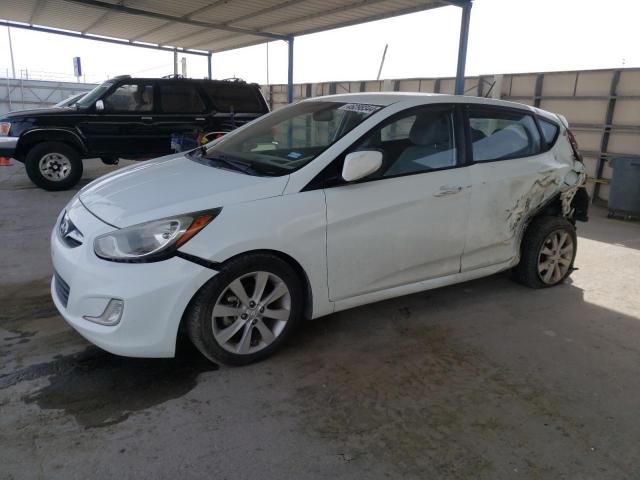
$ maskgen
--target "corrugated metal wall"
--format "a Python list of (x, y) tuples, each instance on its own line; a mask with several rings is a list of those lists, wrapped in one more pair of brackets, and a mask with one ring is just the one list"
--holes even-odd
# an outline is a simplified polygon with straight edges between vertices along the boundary
[[(488, 96), (536, 106), (546, 110), (562, 114), (569, 120), (584, 156), (590, 180), (589, 185), (590, 194), (604, 200), (608, 199), (608, 181), (611, 177), (611, 170), (608, 164), (610, 158), (618, 156), (640, 156), (640, 69), (611, 69), (603, 70), (494, 75), (467, 78), (465, 82), (466, 95)], [(294, 85), (294, 100), (323, 95), (356, 92), (399, 91), (443, 93), (453, 93), (455, 78), (425, 78), (372, 81), (336, 82)], [(263, 93), (274, 109), (286, 104), (286, 85), (263, 86)]]
[(11, 111), (49, 107), (77, 93), (85, 92), (92, 89), (97, 85), (84, 83), (53, 81), (33, 80), (29, 79), (0, 78), (0, 115)]

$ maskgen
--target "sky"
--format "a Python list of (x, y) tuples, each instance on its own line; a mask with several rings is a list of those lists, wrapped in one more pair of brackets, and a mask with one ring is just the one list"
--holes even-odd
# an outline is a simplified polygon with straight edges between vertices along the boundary
[[(640, 67), (640, 41), (637, 34), (640, 5), (639, 0), (475, 0), (472, 11), (467, 66), (467, 75), (627, 67)], [(455, 6), (437, 9), (300, 37), (295, 40), (294, 82), (299, 83), (330, 81), (375, 79), (384, 47), (389, 46), (381, 78), (439, 77), (455, 75), (461, 10)], [(73, 78), (72, 57), (80, 56), (87, 81), (97, 82), (119, 74), (155, 77), (173, 73), (173, 53), (72, 38), (13, 28), (11, 32), (16, 74), (28, 69), (30, 77)], [(286, 83), (287, 47), (283, 41), (213, 54), (213, 78), (239, 77), (251, 82), (266, 83), (268, 70), (270, 83)], [(206, 57), (186, 55), (187, 76), (203, 79), (207, 73)], [(11, 71), (7, 29), (0, 26), (0, 77)]]

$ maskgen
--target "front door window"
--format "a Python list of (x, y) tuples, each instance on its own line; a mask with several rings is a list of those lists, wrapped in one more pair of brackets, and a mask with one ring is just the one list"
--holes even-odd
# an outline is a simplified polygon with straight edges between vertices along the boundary
[(130, 84), (123, 84), (116, 88), (116, 90), (110, 94), (104, 99), (105, 111), (110, 112), (149, 112), (153, 111), (153, 85), (141, 83), (134, 83)]

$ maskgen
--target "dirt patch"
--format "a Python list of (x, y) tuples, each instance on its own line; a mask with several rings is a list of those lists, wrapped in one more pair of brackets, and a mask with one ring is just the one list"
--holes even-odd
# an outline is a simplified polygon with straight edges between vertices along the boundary
[[(482, 353), (453, 339), (447, 327), (414, 321), (408, 308), (400, 308), (393, 316), (393, 321), (383, 326), (370, 318), (371, 328), (384, 328), (376, 342), (368, 342), (365, 349), (359, 341), (331, 350), (332, 355), (324, 356), (320, 366), (309, 363), (303, 366), (292, 398), (301, 412), (302, 426), (310, 436), (334, 443), (340, 452), (350, 456), (364, 469), (378, 462), (393, 466), (407, 478), (425, 478), (426, 472), (435, 478), (492, 478), (513, 473), (516, 468), (527, 470), (533, 477), (543, 475), (548, 465), (536, 453), (557, 442), (568, 442), (576, 452), (590, 452), (593, 444), (582, 423), (560, 407), (568, 401), (543, 387), (530, 378), (519, 376), (487, 359)], [(607, 459), (602, 462), (614, 471), (620, 467)]]

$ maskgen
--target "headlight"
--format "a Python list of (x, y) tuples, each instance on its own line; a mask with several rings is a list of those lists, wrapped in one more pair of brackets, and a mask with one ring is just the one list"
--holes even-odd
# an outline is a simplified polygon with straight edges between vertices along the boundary
[(10, 131), (11, 123), (9, 122), (0, 122), (0, 136), (8, 136)]
[(103, 259), (120, 262), (149, 262), (162, 260), (171, 256), (182, 245), (195, 235), (218, 215), (222, 209), (218, 209), (173, 217), (144, 223), (125, 228), (97, 237), (94, 242), (94, 250), (97, 256)]

